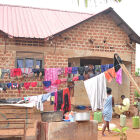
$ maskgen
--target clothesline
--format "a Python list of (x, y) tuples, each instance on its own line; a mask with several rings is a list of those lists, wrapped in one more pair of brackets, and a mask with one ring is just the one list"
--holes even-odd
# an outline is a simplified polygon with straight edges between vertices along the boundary
[[(92, 110), (94, 110), (94, 112), (97, 108), (102, 109), (104, 100), (105, 100), (106, 96), (106, 83), (105, 79), (107, 79), (106, 77), (106, 73), (107, 73), (113, 78), (115, 78), (116, 77), (115, 72), (115, 68), (113, 67), (107, 70), (108, 71), (103, 72), (100, 74), (85, 81), (84, 82), (86, 90), (88, 94), (89, 99), (91, 104)], [(63, 110), (65, 113), (65, 111), (69, 111), (71, 107), (70, 106), (70, 95), (69, 90), (70, 89), (66, 88), (62, 90), (58, 90), (57, 92), (50, 92), (46, 94), (44, 94), (33, 96), (24, 97), (25, 102), (27, 100), (33, 103), (39, 110), (43, 111), (43, 102), (48, 100), (49, 97), (51, 97), (51, 102), (55, 102), (54, 103), (55, 110)], [(67, 101), (69, 104), (69, 106), (65, 106), (62, 102), (62, 99)], [(33, 87), (35, 86), (37, 82), (35, 82), (31, 84)], [(64, 98), (65, 96), (63, 95), (66, 95), (66, 98)], [(65, 104), (67, 104), (66, 101)], [(97, 100), (98, 97), (98, 102)], [(93, 103), (94, 101), (94, 105)], [(28, 87), (28, 84), (27, 85)]]
[(85, 88), (91, 105), (93, 111), (96, 111), (98, 109), (103, 109), (104, 102), (107, 96), (106, 91), (106, 78), (108, 82), (111, 82), (113, 78), (116, 78), (116, 82), (119, 82), (117, 83), (122, 84), (122, 71), (121, 67), (116, 69), (115, 68), (114, 66), (113, 68), (111, 68), (104, 72), (98, 75), (97, 76), (90, 79), (84, 81)]
[[(35, 77), (35, 73), (38, 77), (41, 72), (42, 76), (44, 76), (44, 73), (46, 69), (52, 69), (56, 70), (57, 69), (60, 76), (62, 74), (68, 75), (66, 74), (76, 74), (78, 70), (79, 72), (83, 70), (83, 71), (87, 71), (89, 70), (87, 66), (83, 66), (81, 67), (72, 67), (58, 68), (35, 68), (37, 69), (29, 68), (20, 68), (6, 69), (0, 68), (0, 75), (1, 79), (3, 79), (5, 74), (8, 73), (10, 79), (10, 77), (13, 77), (24, 76), (28, 75), (32, 73), (34, 74), (33, 77), (34, 75)], [(102, 68), (102, 71), (108, 67), (109, 68), (113, 67), (113, 64), (108, 64), (104, 65), (95, 65), (95, 68), (94, 69), (98, 71), (99, 69), (100, 73)], [(82, 69), (83, 68), (85, 69)]]
[[(58, 79), (52, 82), (50, 81), (43, 81), (41, 84), (41, 81), (35, 82), (26, 82), (22, 83), (24, 82), (20, 83), (0, 83), (0, 90), (4, 90), (2, 89), (6, 90), (6, 88), (10, 88), (10, 87), (14, 89), (17, 88), (19, 90), (22, 88), (20, 87), (24, 87), (28, 90), (30, 86), (33, 87), (37, 87), (35, 86), (41, 87), (43, 82), (44, 87), (47, 88), (48, 88), (52, 85), (56, 85), (67, 82), (68, 80), (68, 82), (73, 81), (84, 80), (84, 76), (82, 75), (79, 76), (75, 76), (72, 78), (65, 79), (67, 78), (63, 79)], [(108, 75), (107, 77), (111, 78), (109, 76), (107, 73), (106, 75)]]

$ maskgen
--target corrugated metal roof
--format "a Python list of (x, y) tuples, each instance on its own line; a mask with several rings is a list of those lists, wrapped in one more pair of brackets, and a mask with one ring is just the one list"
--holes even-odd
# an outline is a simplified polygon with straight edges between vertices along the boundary
[(62, 32), (89, 19), (101, 13), (105, 13), (109, 14), (116, 23), (121, 28), (127, 33), (131, 40), (135, 41), (135, 42), (140, 44), (140, 38), (116, 12), (111, 8), (109, 8), (101, 12), (94, 14), (81, 13), (77, 12), (64, 11), (47, 9), (34, 8), (30, 7), (25, 7), (8, 5), (4, 5), (0, 4), (0, 30), (10, 36), (14, 37), (35, 38), (43, 38), (41, 39), (47, 38)]
[(11, 36), (17, 37), (36, 38), (46, 38), (64, 30), (79, 23), (88, 18), (94, 15), (91, 14), (88, 14), (75, 12), (71, 12), (55, 10), (45, 9), (34, 8), (26, 7), (13, 6), (5, 5), (0, 5), (0, 30)]

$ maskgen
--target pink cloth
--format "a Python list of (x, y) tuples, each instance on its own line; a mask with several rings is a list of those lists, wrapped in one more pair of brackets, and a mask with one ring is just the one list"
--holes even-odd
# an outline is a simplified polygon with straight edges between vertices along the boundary
[(10, 72), (10, 76), (12, 77), (21, 76), (22, 74), (21, 68), (13, 68), (15, 69), (11, 69)]
[(28, 90), (30, 86), (31, 83), (29, 82), (25, 83), (24, 82), (24, 87)]
[(60, 79), (61, 81), (61, 83), (66, 82), (67, 82), (67, 79)]
[(44, 81), (51, 81), (51, 83), (52, 83), (50, 87), (48, 88), (45, 87), (45, 90), (48, 92), (56, 92), (57, 91), (57, 87), (58, 87), (55, 83), (56, 80), (58, 80), (58, 76), (60, 72), (60, 68), (49, 68), (45, 69), (45, 72)]
[(118, 84), (122, 84), (122, 69), (120, 68), (116, 73), (116, 81)]
[(71, 74), (72, 72), (72, 67), (68, 67), (68, 73)]
[(68, 72), (68, 67), (65, 67), (65, 76), (67, 76)]
[(59, 75), (63, 74), (62, 73), (62, 69), (61, 68), (57, 68), (58, 74)]
[(55, 81), (54, 84), (59, 85), (57, 84), (61, 84), (61, 79), (60, 81), (59, 79)]
[(57, 92), (55, 92), (55, 96), (54, 105), (54, 111), (57, 111)]
[(73, 81), (78, 81), (79, 79), (78, 75), (77, 77), (76, 75), (74, 78), (73, 76)]

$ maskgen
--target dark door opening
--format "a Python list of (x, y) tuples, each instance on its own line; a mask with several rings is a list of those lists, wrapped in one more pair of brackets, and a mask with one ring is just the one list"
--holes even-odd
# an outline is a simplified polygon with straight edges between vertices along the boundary
[(99, 59), (80, 59), (80, 66), (86, 66), (90, 64), (93, 65), (101, 65), (101, 60)]

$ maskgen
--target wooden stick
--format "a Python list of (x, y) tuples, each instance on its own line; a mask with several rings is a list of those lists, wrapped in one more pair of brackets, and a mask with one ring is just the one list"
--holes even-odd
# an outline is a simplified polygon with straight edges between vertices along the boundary
[(128, 77), (131, 82), (133, 83), (139, 94), (140, 94), (140, 89), (134, 79), (125, 66), (125, 65), (118, 60), (117, 57), (119, 57), (118, 53), (117, 55), (116, 53), (115, 56), (117, 60), (123, 70)]
[(120, 64), (121, 67), (130, 80), (132, 82), (139, 93), (140, 95), (140, 89), (132, 76), (128, 71), (124, 64)]

